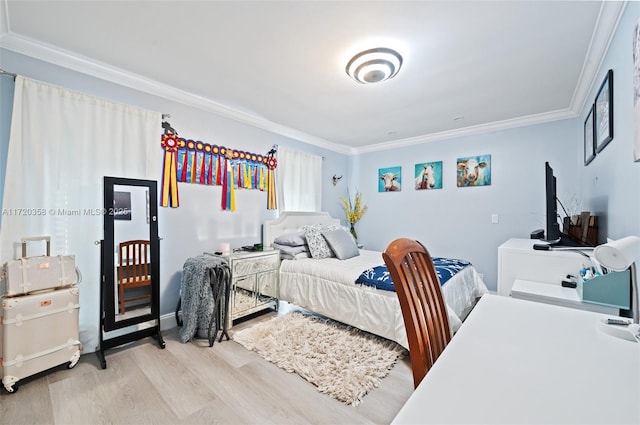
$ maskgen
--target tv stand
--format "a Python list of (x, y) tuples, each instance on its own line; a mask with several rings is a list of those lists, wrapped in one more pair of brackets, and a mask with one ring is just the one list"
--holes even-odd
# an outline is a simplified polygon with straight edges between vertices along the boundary
[(498, 272), (497, 291), (499, 295), (509, 296), (515, 280), (519, 279), (528, 281), (549, 283), (561, 286), (561, 281), (566, 278), (566, 274), (576, 275), (581, 268), (591, 264), (591, 262), (576, 250), (588, 255), (592, 249), (588, 247), (569, 247), (565, 249), (552, 247), (546, 250), (539, 250), (533, 249), (534, 244), (549, 245), (540, 240), (530, 239), (509, 239), (498, 248)]

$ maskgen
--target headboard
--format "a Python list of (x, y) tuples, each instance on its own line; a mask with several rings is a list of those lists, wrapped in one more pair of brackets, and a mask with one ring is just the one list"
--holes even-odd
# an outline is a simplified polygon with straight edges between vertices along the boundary
[(331, 217), (328, 212), (282, 212), (278, 218), (274, 220), (266, 220), (263, 227), (263, 243), (265, 248), (269, 248), (276, 237), (288, 233), (300, 231), (304, 225), (315, 224), (340, 224), (340, 220)]

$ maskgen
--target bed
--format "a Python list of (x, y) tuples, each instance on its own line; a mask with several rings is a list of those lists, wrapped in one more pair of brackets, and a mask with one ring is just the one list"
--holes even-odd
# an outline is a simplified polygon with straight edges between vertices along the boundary
[[(361, 249), (358, 256), (341, 260), (334, 257), (318, 259), (296, 254), (295, 259), (282, 259), (280, 267), (279, 299), (296, 305), (322, 315), (394, 341), (408, 349), (408, 343), (399, 302), (395, 292), (355, 283), (364, 271), (384, 264), (381, 252)], [(456, 332), (463, 320), (480, 297), (489, 291), (473, 266), (469, 265), (458, 272), (442, 285), (443, 294), (448, 308), (451, 331)], [(302, 231), (305, 226), (316, 224), (335, 227), (340, 226), (340, 220), (333, 218), (326, 212), (284, 212), (275, 220), (266, 221), (263, 228), (263, 244), (267, 247), (274, 247), (273, 241), (280, 237)]]

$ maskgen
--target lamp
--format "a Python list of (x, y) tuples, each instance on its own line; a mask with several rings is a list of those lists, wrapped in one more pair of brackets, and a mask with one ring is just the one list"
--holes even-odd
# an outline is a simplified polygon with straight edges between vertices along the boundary
[(394, 77), (400, 69), (403, 60), (401, 55), (393, 49), (385, 48), (373, 48), (356, 54), (348, 63), (345, 70), (348, 75), (356, 81), (363, 84), (380, 82)]
[(601, 245), (597, 246), (593, 252), (593, 256), (596, 261), (608, 269), (615, 271), (623, 271), (630, 267), (631, 277), (631, 285), (632, 295), (631, 305), (633, 317), (633, 323), (639, 324), (638, 291), (635, 261), (640, 258), (640, 237), (636, 236), (629, 236), (624, 238)]

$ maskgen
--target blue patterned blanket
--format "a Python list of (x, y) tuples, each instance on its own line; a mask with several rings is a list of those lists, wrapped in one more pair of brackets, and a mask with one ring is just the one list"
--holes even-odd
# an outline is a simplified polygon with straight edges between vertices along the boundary
[[(378, 289), (390, 291), (395, 291), (391, 277), (386, 265), (371, 267), (363, 272), (356, 281), (356, 283), (374, 287)], [(445, 284), (451, 277), (472, 263), (467, 261), (456, 259), (436, 257), (432, 258), (441, 286)]]

